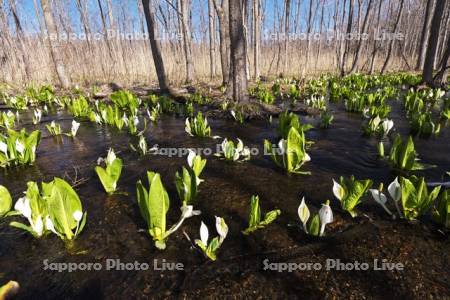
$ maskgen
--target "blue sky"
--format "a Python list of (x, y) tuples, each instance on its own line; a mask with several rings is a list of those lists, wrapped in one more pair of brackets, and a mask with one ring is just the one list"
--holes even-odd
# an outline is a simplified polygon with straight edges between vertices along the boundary
[[(138, 10), (138, 0), (113, 0), (113, 12), (115, 17), (126, 15), (130, 27), (127, 31), (135, 30), (140, 31), (141, 27)], [(24, 28), (29, 32), (34, 33), (39, 31), (39, 24), (36, 16), (34, 2), (33, 0), (15, 0), (19, 12), (19, 16), (23, 23)], [(202, 24), (207, 25), (207, 0), (193, 0), (192, 11), (192, 15), (194, 34), (198, 39), (201, 36)], [(273, 27), (274, 21), (279, 18), (279, 14), (283, 12), (284, 0), (262, 0), (265, 18), (264, 28), (270, 31)], [(76, 0), (56, 0), (64, 6), (69, 19), (73, 31), (78, 32), (82, 30), (79, 14), (76, 5)], [(98, 0), (81, 0), (87, 1), (90, 21), (91, 20), (93, 30), (101, 28), (101, 21), (99, 17)], [(302, 0), (301, 12), (302, 17), (299, 26), (303, 32), (305, 30), (310, 1)], [(334, 7), (334, 1), (326, 0), (325, 23), (326, 25)], [(294, 22), (294, 18), (297, 8), (297, 0), (292, 0), (291, 11), (292, 29)], [(318, 28), (320, 17), (320, 8), (317, 13), (315, 28)], [(105, 0), (101, 0), (104, 12), (107, 13), (107, 5)], [(13, 25), (13, 20), (10, 13), (8, 18), (10, 25)], [(4, 0), (5, 6), (8, 7), (11, 0)], [(159, 0), (162, 6), (167, 6), (164, 0)], [(39, 6), (41, 0), (36, 0)]]

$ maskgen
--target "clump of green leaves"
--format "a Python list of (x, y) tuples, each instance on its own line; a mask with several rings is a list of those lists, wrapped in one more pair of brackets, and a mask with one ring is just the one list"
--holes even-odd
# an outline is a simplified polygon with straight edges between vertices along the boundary
[(317, 109), (321, 111), (325, 111), (327, 107), (326, 106), (325, 100), (324, 96), (317, 96), (313, 95), (305, 101), (306, 105), (312, 108)]
[(377, 116), (373, 117), (364, 125), (363, 126), (363, 130), (365, 135), (370, 136), (375, 134), (379, 136), (383, 137), (387, 136), (393, 127), (395, 123), (391, 120), (387, 119), (383, 120), (377, 115)]
[(320, 115), (320, 128), (326, 129), (327, 128), (331, 125), (334, 118), (333, 114), (328, 110), (324, 110), (326, 111), (322, 111)]
[(95, 167), (95, 170), (106, 192), (111, 195), (115, 192), (117, 188), (117, 184), (121, 174), (123, 164), (121, 159), (117, 157), (113, 149), (109, 149), (106, 159), (100, 158), (97, 163), (98, 165), (104, 162), (105, 164), (105, 168), (98, 166)]
[(273, 210), (266, 213), (263, 219), (261, 219), (261, 211), (259, 203), (259, 197), (255, 195), (251, 197), (250, 204), (249, 223), (248, 228), (243, 231), (244, 234), (247, 235), (257, 230), (265, 227), (276, 220), (277, 217), (281, 214), (281, 210)]
[(323, 236), (324, 234), (326, 225), (333, 222), (333, 213), (329, 204), (329, 200), (327, 200), (325, 204), (322, 204), (322, 206), (318, 213), (311, 218), (310, 217), (310, 211), (307, 205), (306, 205), (304, 197), (303, 197), (298, 209), (298, 214), (303, 226), (305, 233), (315, 236)]
[(426, 214), (430, 209), (434, 201), (438, 197), (441, 187), (442, 186), (437, 186), (429, 193), (427, 185), (423, 176), (419, 178), (415, 176), (411, 176), (410, 178), (401, 178), (401, 198), (404, 217), (410, 220), (415, 219), (420, 216)]
[(239, 139), (237, 139), (238, 141), (236, 145), (232, 140), (228, 140), (225, 138), (221, 144), (221, 150), (220, 152), (215, 154), (215, 156), (221, 157), (227, 161), (232, 162), (241, 161), (245, 161), (250, 159), (250, 150), (246, 147), (244, 146), (243, 142)]
[(152, 153), (157, 150), (157, 148), (156, 146), (151, 148), (149, 148), (148, 144), (144, 136), (142, 135), (139, 136), (139, 141), (137, 145), (137, 146), (130, 144), (130, 148), (134, 151), (138, 153), (140, 155), (146, 155), (150, 153)]
[(76, 117), (88, 117), (90, 114), (92, 110), (87, 99), (83, 96), (81, 95), (77, 98), (73, 99), (68, 103), (67, 107), (71, 114), (72, 114)]
[(241, 124), (243, 124), (245, 120), (245, 118), (244, 114), (241, 110), (237, 109), (239, 110), (230, 110), (230, 113), (234, 120)]
[(219, 236), (215, 237), (209, 242), (209, 231), (206, 225), (201, 221), (200, 234), (200, 240), (195, 240), (195, 244), (200, 248), (205, 255), (207, 257), (213, 261), (217, 260), (217, 252), (221, 246), (226, 237), (228, 233), (228, 227), (224, 219), (216, 216), (216, 229), (219, 235)]
[(17, 222), (10, 222), (11, 226), (27, 231), (37, 238), (41, 237), (51, 232), (55, 234), (63, 240), (72, 240), (76, 238), (83, 229), (86, 221), (86, 213), (83, 213), (81, 202), (77, 194), (67, 182), (59, 178), (55, 178), (51, 183), (42, 183), (42, 192), (40, 192), (36, 182), (28, 182), (28, 188), (24, 197), (19, 199), (16, 203), (14, 209), (28, 220), (30, 226)]
[(267, 104), (272, 104), (275, 100), (275, 94), (277, 91), (277, 89), (279, 93), (280, 86), (278, 86), (274, 84), (271, 91), (269, 88), (258, 83), (258, 85), (254, 88), (249, 91), (250, 95), (254, 96), (260, 101)]
[(53, 136), (61, 135), (62, 134), (62, 130), (61, 129), (60, 124), (59, 124), (54, 121), (52, 121), (50, 125), (46, 124), (46, 127), (50, 134)]
[(340, 201), (342, 209), (348, 211), (352, 217), (358, 216), (355, 209), (358, 204), (362, 202), (364, 196), (372, 185), (372, 180), (356, 180), (354, 176), (352, 176), (349, 178), (345, 178), (341, 176), (339, 184), (333, 178), (333, 193), (336, 198)]
[(34, 163), (36, 156), (36, 149), (39, 143), (40, 139), (40, 131), (36, 130), (29, 134), (23, 128), (20, 132), (9, 129), (8, 131), (8, 135), (0, 135), (0, 167), (7, 167), (11, 165), (26, 165)]
[(192, 118), (187, 118), (185, 122), (185, 131), (191, 136), (206, 137), (210, 137), (211, 135), (211, 129), (209, 125), (206, 117), (203, 118), (202, 112), (198, 112), (196, 117)]
[(410, 115), (409, 119), (410, 123), (411, 133), (413, 134), (417, 134), (423, 137), (428, 137), (432, 135), (438, 135), (440, 132), (440, 124), (432, 120), (431, 112), (418, 112)]
[(128, 112), (129, 113), (133, 116), (137, 114), (137, 111), (141, 103), (141, 100), (136, 97), (133, 93), (127, 90), (120, 90), (111, 94), (110, 97), (111, 101), (116, 105), (123, 110)]
[(16, 120), (16, 116), (12, 111), (8, 110), (7, 112), (2, 112), (0, 115), (0, 127), (3, 127), (7, 129), (12, 129), (15, 125)]
[(193, 204), (196, 198), (198, 190), (198, 187), (203, 180), (199, 178), (199, 177), (205, 166), (207, 161), (206, 159), (202, 159), (200, 155), (196, 155), (194, 151), (190, 150), (187, 159), (188, 164), (188, 168), (183, 167), (180, 174), (177, 170), (175, 177), (175, 181), (177, 192), (179, 197), (182, 201), (184, 206), (185, 205)]
[(295, 127), (291, 127), (287, 136), (287, 140), (281, 139), (278, 144), (278, 148), (273, 147), (272, 143), (266, 139), (264, 142), (265, 151), (267, 151), (271, 156), (273, 161), (279, 166), (285, 169), (288, 173), (292, 173), (309, 175), (310, 172), (301, 171), (301, 169), (305, 163), (311, 160), (310, 156), (306, 152), (306, 139), (303, 130), (299, 132)]
[(17, 110), (26, 110), (30, 102), (30, 99), (26, 96), (22, 96), (19, 95), (15, 96), (10, 96), (5, 98), (5, 102), (7, 106), (11, 107)]
[(185, 219), (189, 218), (195, 215), (199, 215), (200, 211), (194, 211), (193, 206), (187, 205), (183, 205), (181, 208), (181, 216), (178, 222), (168, 230), (166, 230), (166, 223), (167, 225), (166, 215), (169, 209), (170, 203), (170, 199), (158, 173), (152, 172), (147, 172), (147, 177), (149, 185), (148, 191), (144, 186), (140, 180), (137, 183), (137, 199), (141, 214), (148, 226), (148, 232), (155, 242), (155, 246), (159, 249), (162, 250), (166, 248), (166, 242), (169, 236), (181, 226)]
[(0, 185), (0, 219), (5, 216), (11, 210), (12, 206), (12, 199), (10, 194), (7, 188), (2, 185)]
[(391, 148), (389, 157), (389, 161), (393, 167), (399, 170), (407, 171), (422, 170), (431, 167), (427, 165), (419, 163), (415, 149), (413, 140), (411, 136), (408, 137), (407, 141), (403, 141), (400, 135), (398, 133), (394, 140), (393, 144)]
[(445, 228), (450, 228), (450, 190), (446, 190), (441, 193), (441, 195), (439, 199), (438, 199), (437, 203), (433, 209), (433, 213), (432, 214), (433, 218), (437, 223), (442, 224)]
[(301, 124), (298, 116), (294, 113), (289, 113), (285, 111), (280, 114), (279, 119), (278, 127), (277, 128), (277, 132), (278, 136), (283, 138), (286, 139), (291, 128), (295, 128), (296, 130), (300, 132), (301, 131), (305, 132), (313, 128), (313, 126), (309, 124)]

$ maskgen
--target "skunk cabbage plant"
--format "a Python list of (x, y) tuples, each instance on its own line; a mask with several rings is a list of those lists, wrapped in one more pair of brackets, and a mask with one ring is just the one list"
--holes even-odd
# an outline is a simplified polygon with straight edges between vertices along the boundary
[(155, 246), (159, 249), (162, 250), (166, 248), (166, 239), (181, 226), (185, 219), (189, 218), (195, 215), (199, 215), (201, 212), (193, 210), (193, 206), (189, 205), (183, 205), (181, 208), (181, 216), (179, 221), (168, 230), (166, 230), (167, 221), (166, 220), (166, 215), (169, 209), (170, 201), (168, 194), (161, 181), (160, 174), (152, 172), (147, 172), (147, 176), (149, 184), (149, 189), (147, 190), (144, 186), (141, 181), (137, 181), (137, 199), (141, 214), (148, 226), (148, 232), (155, 242)]
[(199, 178), (199, 177), (205, 166), (207, 161), (206, 159), (202, 159), (200, 155), (196, 155), (195, 152), (189, 149), (189, 152), (187, 160), (188, 164), (188, 168), (183, 167), (180, 174), (177, 170), (175, 177), (175, 183), (177, 192), (180, 198), (184, 205), (192, 204), (195, 200), (198, 192), (198, 187), (203, 180)]
[(432, 215), (434, 220), (438, 223), (442, 225), (447, 228), (450, 228), (450, 190), (446, 190), (441, 193), (441, 194), (440, 198), (439, 198), (437, 203), (433, 209), (433, 213)]
[(432, 120), (431, 112), (424, 112), (420, 111), (412, 114), (409, 116), (410, 122), (410, 130), (413, 134), (417, 134), (423, 137), (428, 137), (432, 135), (438, 135), (440, 132), (440, 124)]
[(422, 164), (418, 162), (417, 153), (415, 150), (414, 143), (411, 136), (409, 136), (407, 141), (403, 141), (400, 135), (397, 135), (394, 140), (389, 156), (389, 161), (394, 168), (405, 171), (422, 170), (433, 166)]
[(216, 216), (216, 229), (219, 235), (219, 236), (215, 237), (209, 242), (209, 231), (207, 226), (201, 221), (200, 234), (200, 240), (195, 240), (196, 245), (202, 250), (206, 257), (207, 257), (213, 261), (217, 260), (217, 252), (221, 246), (226, 237), (228, 233), (228, 227), (223, 218)]
[(125, 90), (120, 90), (111, 94), (110, 97), (113, 103), (122, 109), (128, 111), (132, 116), (136, 115), (138, 108), (141, 104), (141, 100), (135, 96), (132, 92)]
[(322, 206), (318, 213), (311, 218), (310, 219), (311, 214), (305, 202), (303, 197), (300, 206), (299, 204), (298, 213), (299, 217), (304, 229), (305, 233), (316, 236), (323, 236), (324, 234), (326, 225), (333, 222), (333, 213), (328, 200)]
[(97, 163), (105, 162), (105, 168), (96, 165), (95, 170), (106, 192), (110, 195), (116, 191), (117, 187), (117, 183), (120, 177), (122, 169), (123, 164), (121, 159), (116, 156), (113, 149), (109, 149), (106, 159), (99, 158)]
[(41, 121), (42, 115), (42, 111), (38, 108), (36, 108), (33, 112), (33, 124), (35, 125), (40, 123)]
[(76, 117), (88, 117), (92, 111), (88, 101), (84, 96), (80, 95), (78, 98), (72, 99), (69, 102), (67, 106), (70, 113), (74, 115)]
[(10, 194), (6, 187), (5, 187), (2, 185), (0, 185), (0, 218), (1, 218), (7, 215), (7, 213), (11, 210), (12, 206), (12, 199)]
[(301, 124), (299, 118), (296, 114), (292, 113), (287, 113), (289, 112), (285, 111), (280, 114), (279, 119), (278, 127), (277, 128), (277, 132), (278, 136), (284, 138), (282, 139), (286, 139), (288, 135), (291, 128), (293, 127), (299, 132), (301, 131), (305, 132), (313, 128), (313, 126), (309, 124)]
[(332, 113), (328, 110), (324, 110), (326, 111), (322, 111), (320, 115), (320, 128), (324, 129), (329, 128), (329, 127), (332, 123), (334, 119), (334, 117)]
[(394, 214), (390, 211), (386, 205), (387, 201), (388, 200), (386, 196), (383, 192), (383, 183), (380, 183), (380, 185), (378, 189), (369, 189), (373, 199), (391, 216), (394, 218), (395, 218)]
[(37, 238), (41, 237), (50, 232), (54, 233), (63, 240), (72, 240), (76, 238), (83, 229), (86, 221), (86, 213), (82, 213), (82, 207), (81, 202), (77, 194), (67, 182), (59, 178), (55, 178), (51, 183), (42, 183), (42, 192), (40, 192), (37, 183), (33, 182), (28, 182), (28, 188), (24, 197), (20, 198), (15, 204), (14, 209), (28, 220), (30, 226), (17, 222), (10, 222), (11, 226), (27, 231)]
[(333, 193), (336, 198), (341, 202), (341, 208), (349, 212), (352, 217), (358, 216), (355, 209), (358, 204), (362, 202), (363, 197), (372, 185), (372, 180), (356, 180), (354, 176), (347, 179), (343, 177), (340, 177), (340, 181), (338, 184), (333, 178)]
[(220, 157), (230, 162), (240, 162), (245, 161), (250, 159), (250, 151), (247, 146), (246, 148), (242, 142), (238, 137), (238, 141), (236, 145), (232, 140), (228, 140), (225, 138), (221, 144), (221, 150), (220, 152), (215, 154), (215, 156)]
[(434, 201), (438, 197), (441, 187), (442, 186), (437, 186), (429, 193), (424, 177), (419, 178), (415, 176), (411, 176), (410, 178), (401, 178), (401, 201), (403, 209), (403, 213), (406, 219), (413, 220), (422, 215), (426, 214), (430, 209)]
[(386, 119), (382, 120), (377, 114), (376, 116), (371, 118), (368, 122), (363, 128), (365, 134), (370, 136), (371, 135), (376, 134), (383, 137), (387, 136), (391, 130), (393, 128), (394, 124), (392, 120)]
[(71, 126), (71, 131), (69, 135), (68, 133), (68, 136), (73, 137), (75, 137), (77, 133), (80, 126), (80, 123), (79, 123), (74, 120), (73, 119)]
[(135, 146), (131, 144), (130, 145), (131, 149), (136, 152), (140, 155), (146, 155), (152, 153), (153, 153), (158, 150), (157, 146), (155, 146), (151, 148), (149, 148), (148, 144), (144, 136), (142, 135), (140, 135), (138, 144)]
[(23, 129), (19, 132), (12, 130), (8, 130), (8, 135), (4, 136), (5, 135), (0, 134), (0, 167), (7, 167), (11, 165), (26, 165), (34, 163), (36, 156), (36, 149), (39, 143), (40, 139), (40, 131), (36, 130), (29, 134)]
[(5, 127), (3, 128), (9, 129), (13, 128), (15, 125), (16, 120), (16, 116), (13, 112), (9, 111), (7, 112), (2, 112), (0, 115), (0, 127)]
[(52, 121), (50, 125), (46, 124), (46, 127), (50, 134), (53, 136), (61, 135), (62, 134), (62, 130), (61, 129), (60, 124), (58, 124), (54, 121)]
[(266, 213), (263, 219), (261, 219), (261, 211), (259, 203), (259, 196), (252, 196), (250, 201), (250, 205), (249, 224), (248, 228), (243, 231), (244, 234), (247, 235), (257, 230), (265, 227), (271, 223), (276, 220), (277, 217), (281, 214), (281, 210), (273, 210)]
[(306, 152), (306, 139), (302, 129), (299, 133), (295, 127), (291, 127), (288, 135), (287, 140), (281, 139), (278, 144), (278, 149), (274, 148), (272, 144), (267, 140), (264, 141), (264, 145), (265, 149), (271, 156), (273, 160), (278, 166), (283, 167), (286, 171), (290, 173), (303, 174), (309, 175), (310, 172), (301, 171), (302, 166), (307, 162), (311, 160), (309, 155)]
[(185, 122), (185, 131), (191, 136), (206, 137), (210, 137), (211, 135), (211, 129), (209, 125), (206, 117), (203, 118), (202, 113), (198, 112), (196, 117), (192, 118), (187, 118)]

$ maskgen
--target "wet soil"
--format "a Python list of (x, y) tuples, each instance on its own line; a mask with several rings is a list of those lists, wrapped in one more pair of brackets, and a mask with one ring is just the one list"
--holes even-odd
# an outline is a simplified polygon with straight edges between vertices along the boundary
[[(17, 299), (104, 299), (187, 298), (322, 299), (448, 299), (450, 295), (450, 239), (427, 217), (418, 222), (394, 221), (369, 197), (358, 207), (359, 216), (353, 219), (339, 208), (339, 204), (332, 194), (332, 178), (354, 175), (359, 179), (372, 178), (376, 187), (380, 181), (389, 184), (396, 175), (385, 162), (377, 158), (376, 139), (362, 136), (360, 127), (362, 120), (359, 115), (346, 113), (340, 105), (331, 105), (336, 120), (328, 130), (314, 129), (307, 133), (307, 138), (314, 142), (309, 151), (312, 160), (304, 168), (313, 174), (309, 176), (285, 175), (263, 152), (263, 139), (278, 141), (275, 134), (276, 122), (256, 120), (241, 125), (227, 120), (210, 119), (213, 134), (229, 138), (241, 138), (246, 146), (258, 148), (260, 153), (247, 162), (240, 164), (230, 164), (208, 155), (196, 207), (203, 215), (186, 220), (182, 228), (169, 238), (165, 252), (157, 250), (148, 234), (144, 230), (145, 224), (139, 213), (135, 195), (135, 182), (144, 178), (147, 170), (160, 172), (172, 202), (168, 219), (169, 226), (178, 220), (180, 204), (174, 187), (174, 173), (186, 164), (186, 158), (155, 155), (140, 157), (129, 148), (129, 143), (136, 143), (136, 138), (112, 128), (83, 121), (75, 139), (50, 137), (45, 129), (45, 123), (56, 119), (68, 132), (72, 117), (63, 112), (57, 112), (45, 117), (40, 125), (31, 125), (31, 115), (22, 115), (22, 125), (29, 129), (40, 128), (43, 133), (35, 164), (31, 166), (0, 171), (0, 183), (8, 188), (15, 199), (21, 196), (28, 181), (50, 181), (56, 176), (80, 183), (76, 189), (88, 214), (86, 228), (72, 245), (66, 245), (54, 235), (40, 240), (7, 225), (14, 217), (0, 221), (0, 283), (15, 279), (22, 286)], [(150, 145), (158, 144), (160, 148), (215, 148), (219, 140), (191, 138), (184, 131), (184, 118), (165, 116), (145, 133)], [(450, 131), (447, 126), (437, 138), (415, 139), (416, 147), (422, 161), (439, 167), (416, 173), (425, 176), (428, 181), (442, 181), (445, 172), (450, 170)], [(325, 200), (331, 199), (336, 221), (327, 227), (327, 235), (321, 239), (308, 236), (300, 229), (297, 208), (303, 195), (312, 211), (317, 211)], [(208, 261), (186, 238), (183, 231), (193, 239), (199, 237), (200, 221), (204, 221), (214, 236), (214, 215), (224, 217), (230, 230), (215, 262)], [(111, 146), (124, 161), (124, 168), (118, 189), (125, 194), (106, 196), (94, 171), (97, 158), (104, 155)], [(249, 236), (240, 233), (247, 225), (249, 198), (258, 194), (263, 212), (277, 208), (283, 213), (272, 225)], [(48, 263), (100, 263), (103, 270), (66, 272), (44, 270), (46, 259)], [(268, 263), (315, 263), (322, 266), (321, 270), (296, 270), (292, 272), (267, 269)], [(148, 263), (151, 270), (106, 270), (107, 259), (118, 259), (124, 263)], [(343, 263), (368, 263), (369, 270), (326, 270), (328, 259), (336, 259)], [(392, 101), (395, 129), (405, 137), (408, 133), (408, 126), (399, 105)], [(184, 271), (153, 270), (154, 260), (183, 264)], [(374, 270), (374, 260), (403, 264), (404, 271)], [(301, 116), (302, 121), (318, 125), (319, 118)]]

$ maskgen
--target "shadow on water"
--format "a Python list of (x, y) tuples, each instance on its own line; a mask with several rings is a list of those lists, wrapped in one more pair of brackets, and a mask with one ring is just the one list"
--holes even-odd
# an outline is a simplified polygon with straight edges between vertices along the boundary
[[(39, 241), (9, 226), (4, 219), (0, 225), (0, 280), (14, 279), (20, 282), (22, 289), (18, 299), (78, 299), (172, 297), (201, 297), (216, 298), (224, 296), (270, 298), (328, 298), (338, 295), (345, 297), (443, 297), (450, 295), (450, 285), (441, 278), (448, 278), (449, 240), (434, 233), (436, 229), (429, 223), (395, 223), (384, 215), (382, 209), (369, 199), (359, 207), (360, 217), (352, 219), (341, 211), (331, 192), (332, 178), (354, 175), (358, 178), (372, 178), (377, 186), (382, 180), (386, 185), (395, 177), (388, 165), (377, 157), (376, 140), (361, 136), (361, 117), (344, 111), (340, 107), (332, 106), (335, 118), (333, 125), (328, 130), (312, 129), (306, 137), (314, 142), (309, 151), (312, 159), (304, 168), (313, 174), (309, 176), (287, 175), (275, 166), (268, 156), (263, 155), (263, 140), (278, 141), (275, 134), (276, 122), (254, 121), (243, 125), (223, 120), (210, 120), (214, 135), (230, 138), (241, 138), (246, 146), (258, 148), (260, 153), (250, 161), (240, 164), (228, 164), (210, 155), (202, 177), (205, 181), (200, 188), (197, 208), (203, 212), (202, 216), (187, 220), (182, 229), (192, 238), (197, 238), (201, 219), (210, 227), (210, 235), (214, 235), (214, 215), (223, 216), (231, 229), (216, 262), (209, 262), (189, 243), (180, 230), (170, 237), (165, 252), (157, 251), (145, 230), (145, 224), (140, 216), (135, 197), (135, 182), (144, 178), (147, 170), (160, 172), (171, 199), (168, 227), (179, 218), (179, 204), (174, 185), (174, 175), (186, 162), (186, 158), (152, 155), (140, 158), (128, 146), (137, 141), (124, 132), (83, 121), (76, 138), (55, 138), (48, 135), (44, 125), (52, 120), (59, 122), (65, 132), (70, 130), (71, 117), (63, 113), (49, 116), (38, 126), (31, 125), (30, 115), (24, 115), (22, 121), (27, 129), (39, 128), (43, 134), (37, 153), (37, 160), (34, 166), (0, 171), (0, 184), (7, 186), (15, 200), (21, 196), (28, 181), (49, 181), (55, 176), (87, 180), (76, 189), (88, 214), (88, 221), (83, 233), (70, 250), (55, 235)], [(407, 271), (360, 271), (350, 272), (311, 270), (280, 273), (264, 269), (264, 261), (325, 264), (328, 257), (348, 261), (372, 262), (376, 259), (405, 263)], [(156, 125), (150, 124), (146, 136), (150, 146), (158, 144), (160, 148), (215, 148), (221, 140), (191, 138), (184, 131), (184, 120), (164, 116)], [(439, 166), (419, 173), (431, 181), (440, 181), (444, 172), (450, 170), (450, 130), (445, 127), (439, 137), (428, 139), (414, 139), (422, 161)], [(299, 227), (297, 209), (303, 195), (312, 210), (316, 211), (325, 200), (330, 199), (335, 212), (335, 222), (328, 227), (328, 237), (317, 239), (306, 236)], [(125, 162), (119, 190), (129, 195), (106, 196), (94, 171), (97, 158), (104, 155), (111, 146)], [(282, 210), (282, 216), (267, 228), (247, 237), (240, 234), (247, 224), (249, 198), (254, 194), (259, 194), (263, 212), (277, 208)], [(46, 258), (50, 262), (101, 263), (102, 271), (57, 272), (43, 269)], [(106, 271), (106, 259), (118, 259), (122, 262), (150, 263), (150, 271)], [(153, 261), (183, 262), (185, 271), (153, 271)], [(394, 105), (393, 116), (397, 131), (404, 135), (408, 133), (408, 126), (399, 109)], [(301, 120), (317, 126), (318, 119), (302, 116)]]

